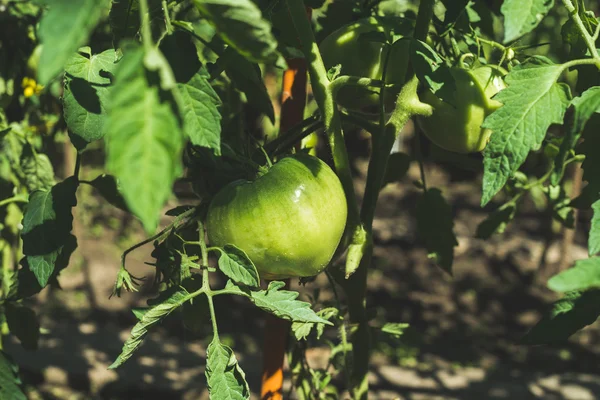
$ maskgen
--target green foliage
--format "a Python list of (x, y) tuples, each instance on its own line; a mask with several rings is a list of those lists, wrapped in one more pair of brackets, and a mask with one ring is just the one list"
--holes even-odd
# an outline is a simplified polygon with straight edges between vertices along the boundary
[(504, 16), (504, 43), (510, 42), (530, 32), (539, 24), (541, 20), (540, 16), (547, 14), (554, 4), (554, 0), (534, 0), (529, 2), (525, 5), (520, 0), (505, 0), (502, 5), (501, 11)]
[(159, 212), (171, 194), (173, 181), (181, 172), (181, 162), (180, 157), (184, 142), (181, 122), (176, 113), (177, 104), (171, 94), (161, 89), (158, 76), (148, 71), (144, 65), (145, 51), (140, 47), (129, 48), (119, 63), (115, 76), (114, 90), (110, 92), (108, 114), (106, 123), (107, 161), (107, 170), (117, 178), (122, 188), (122, 193), (128, 207), (142, 222), (147, 232), (153, 232), (158, 224)]
[(221, 252), (218, 262), (219, 268), (226, 276), (236, 283), (245, 285), (251, 287), (251, 288), (258, 287), (260, 283), (260, 278), (255, 266), (244, 251), (232, 245), (225, 245)]
[(22, 234), (23, 244), (23, 251), (28, 268), (34, 273), (40, 286), (44, 287), (55, 271), (65, 267), (64, 258), (69, 256), (74, 249), (73, 242), (74, 238), (71, 234), (73, 216), (71, 210), (77, 203), (75, 195), (78, 183), (73, 177), (55, 185), (49, 190), (38, 190), (32, 193), (24, 213)]
[(230, 347), (223, 345), (216, 336), (207, 348), (207, 360), (205, 373), (208, 383), (209, 390), (211, 394), (211, 398), (220, 399), (242, 400), (250, 398), (250, 391), (243, 372), (237, 362), (235, 355)]
[(271, 33), (270, 24), (264, 19), (260, 10), (251, 0), (193, 0), (200, 11), (215, 27), (221, 38), (247, 59), (253, 62), (271, 62), (276, 60), (277, 56), (276, 50), (277, 42)]
[(595, 322), (600, 315), (600, 291), (596, 290), (592, 290), (587, 292), (579, 292), (577, 291), (565, 293), (565, 297), (555, 302), (550, 309), (543, 317), (521, 340), (522, 343), (531, 345), (550, 344), (558, 343), (564, 341), (577, 331)]
[(539, 149), (551, 124), (561, 124), (570, 99), (570, 89), (564, 84), (556, 82), (564, 68), (542, 57), (532, 57), (526, 63), (516, 66), (506, 77), (507, 88), (493, 98), (504, 105), (487, 117), (482, 126), (493, 131), (490, 142), (484, 152), (484, 167), (483, 190), (481, 202), (482, 206), (487, 204), (524, 162), (530, 151)]
[(81, 0), (75, 8), (70, 0), (46, 0), (48, 8), (40, 22), (39, 33), (40, 40), (43, 45), (38, 72), (38, 78), (41, 84), (45, 85), (52, 79), (61, 72), (67, 61), (77, 49), (85, 43), (108, 7), (108, 0), (97, 1), (93, 0)]
[[(201, 200), (165, 212), (173, 221), (163, 230), (124, 252), (114, 291), (135, 290), (141, 282), (127, 271), (126, 254), (144, 244), (153, 244), (154, 285), (161, 291), (145, 308), (132, 310), (138, 320), (111, 369), (131, 358), (151, 329), (170, 315), (183, 316), (185, 327), (199, 334), (212, 327), (212, 340), (207, 350), (206, 373), (211, 399), (248, 399), (251, 392), (232, 348), (221, 342), (214, 298), (223, 295), (241, 296), (260, 309), (290, 322), (295, 341), (289, 357), (294, 389), (300, 399), (339, 398), (337, 373), (347, 377), (352, 398), (366, 399), (370, 338), (403, 339), (407, 323), (383, 322), (369, 326), (366, 291), (373, 245), (373, 218), (381, 189), (410, 175), (409, 168), (419, 163), (418, 202), (412, 210), (419, 236), (428, 253), (442, 269), (451, 274), (457, 242), (452, 204), (442, 197), (442, 190), (428, 185), (426, 164), (432, 160), (483, 174), (481, 204), (489, 207), (475, 234), (481, 240), (503, 233), (511, 221), (518, 220), (522, 200), (528, 196), (562, 227), (574, 228), (574, 208), (591, 211), (587, 257), (548, 280), (548, 288), (564, 294), (522, 340), (523, 344), (554, 344), (565, 340), (597, 319), (600, 314), (600, 134), (600, 60), (597, 16), (584, 8), (584, 1), (506, 0), (501, 3), (460, 0), (383, 1), (263, 0), (112, 0), (93, 1), (43, 0), (32, 2), (0, 0), (0, 79), (0, 320), (7, 322), (1, 336), (13, 334), (26, 349), (36, 349), (41, 327), (27, 300), (48, 285), (55, 285), (78, 243), (71, 230), (80, 183), (91, 185), (108, 203), (137, 217), (147, 233), (154, 233), (175, 187), (191, 187)], [(228, 243), (205, 243), (209, 203), (220, 190), (238, 179), (263, 179), (266, 159), (285, 159), (284, 155), (306, 151), (297, 143), (316, 130), (328, 143), (312, 150), (332, 164), (331, 175), (342, 183), (344, 197), (332, 209), (349, 208), (345, 232), (334, 255), (321, 265), (335, 281), (335, 300), (320, 301), (317, 291), (304, 302), (280, 280), (263, 285), (257, 270), (262, 254), (272, 254), (275, 242), (243, 250)], [(465, 116), (465, 127), (493, 132), (482, 157), (422, 151), (419, 141), (398, 140), (408, 119), (423, 120), (433, 113), (422, 92), (430, 91), (449, 105), (449, 114), (459, 114), (461, 82), (450, 73), (458, 67), (469, 70), (497, 65), (509, 71), (505, 88), (492, 98), (503, 104), (481, 123)], [(387, 99), (380, 99), (381, 73), (352, 77), (350, 84), (328, 72), (322, 60), (331, 58), (319, 44), (330, 33), (357, 20), (373, 21), (372, 32), (358, 36), (358, 46), (370, 46), (380, 58), (400, 48), (398, 63), (388, 62), (387, 79), (396, 74), (395, 86), (386, 86)], [(316, 212), (334, 204), (333, 196), (322, 196), (309, 211), (289, 205), (272, 221), (262, 217), (243, 223), (259, 209), (255, 203), (244, 200), (245, 212), (230, 219), (231, 234), (266, 239), (266, 229), (280, 222), (294, 233), (283, 240), (300, 246), (311, 257), (320, 255), (318, 235), (332, 224), (333, 212), (326, 212), (299, 234), (300, 228)], [(313, 95), (299, 101), (297, 124), (286, 133), (278, 126), (289, 106), (277, 104), (282, 53), (291, 66), (306, 61)], [(369, 131), (371, 152), (364, 193), (354, 193), (353, 164), (345, 147), (346, 120)], [(25, 399), (17, 369), (4, 350), (0, 354), (0, 399)], [(334, 99), (333, 92), (347, 85), (367, 91), (372, 100), (373, 118), (337, 107), (350, 97)], [(311, 368), (305, 361), (305, 350), (316, 342), (326, 344), (332, 353), (326, 369)], [(74, 171), (55, 170), (67, 135), (77, 151)], [(571, 200), (569, 164), (583, 167), (584, 193)], [(285, 201), (279, 196), (290, 179), (279, 178), (265, 197), (271, 210)], [(563, 26), (543, 21), (555, 5), (566, 9)], [(228, 280), (224, 288), (211, 288), (210, 274), (218, 269)], [(105, 170), (94, 172), (95, 179), (84, 181), (82, 168), (104, 162)], [(302, 190), (324, 165), (309, 170), (295, 189)], [(394, 142), (407, 144), (402, 153), (392, 152)], [(314, 21), (307, 20), (305, 5), (314, 8)], [(346, 270), (335, 265), (345, 254)], [(344, 67), (341, 74), (364, 74)], [(263, 129), (265, 115), (273, 126)], [(268, 264), (281, 266), (281, 256)], [(286, 139), (270, 144), (271, 136)]]
[(19, 400), (28, 400), (21, 388), (21, 381), (18, 375), (18, 368), (5, 351), (0, 351), (0, 398)]
[(65, 121), (70, 132), (71, 140), (78, 150), (82, 150), (87, 144), (103, 138), (105, 133), (104, 125), (106, 118), (106, 107), (109, 90), (116, 67), (117, 55), (114, 50), (107, 50), (99, 54), (92, 55), (90, 47), (83, 47), (66, 62), (65, 69), (65, 76), (63, 102)]

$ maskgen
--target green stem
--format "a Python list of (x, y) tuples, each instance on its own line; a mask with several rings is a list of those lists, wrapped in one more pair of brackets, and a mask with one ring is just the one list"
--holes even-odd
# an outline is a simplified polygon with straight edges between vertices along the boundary
[(343, 122), (349, 122), (363, 129), (373, 135), (380, 131), (379, 125), (353, 113), (347, 113), (341, 112), (341, 117)]
[(141, 25), (141, 29), (142, 41), (145, 49), (147, 53), (151, 51), (153, 46), (152, 34), (150, 27), (148, 5), (147, 0), (139, 0), (139, 9)]
[(166, 30), (169, 34), (173, 32), (173, 26), (172, 26), (168, 8), (166, 0), (162, 0), (162, 8), (164, 13)]
[(203, 283), (202, 287), (206, 295), (209, 307), (211, 318), (213, 333), (213, 340), (219, 341), (218, 329), (214, 307), (213, 298), (212, 300), (213, 294), (210, 288), (209, 278), (209, 274), (208, 269), (203, 269), (202, 275), (203, 277)]
[(18, 195), (10, 198), (5, 199), (0, 201), (0, 207), (1, 207), (10, 203), (14, 203), (18, 202), (22, 203), (26, 203), (29, 201), (23, 196)]
[(600, 55), (599, 55), (595, 45), (595, 41), (592, 35), (588, 31), (585, 26), (577, 10), (573, 4), (571, 0), (562, 0), (562, 2), (572, 18), (585, 41), (593, 60), (595, 60), (595, 64), (600, 68)]
[(202, 281), (202, 286), (200, 290), (206, 295), (211, 317), (213, 333), (213, 340), (219, 342), (219, 338), (218, 329), (214, 307), (213, 298), (212, 298), (214, 294), (210, 288), (210, 284), (208, 266), (208, 250), (205, 241), (205, 233), (203, 223), (198, 219), (199, 245), (200, 244), (201, 251)]
[(318, 116), (311, 116), (290, 129), (282, 135), (280, 135), (275, 139), (265, 145), (265, 149), (274, 156), (276, 156), (288, 150), (301, 140), (322, 127), (322, 122), (320, 121)]
[(81, 167), (81, 157), (82, 157), (80, 152), (77, 152), (76, 158), (74, 171), (74, 175), (78, 182), (79, 182), (79, 178)]

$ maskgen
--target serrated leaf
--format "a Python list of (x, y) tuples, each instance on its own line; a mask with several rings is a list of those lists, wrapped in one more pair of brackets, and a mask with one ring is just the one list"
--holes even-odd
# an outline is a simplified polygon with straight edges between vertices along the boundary
[(183, 105), (181, 111), (184, 123), (184, 132), (194, 145), (208, 148), (212, 150), (216, 156), (221, 155), (221, 115), (219, 111), (221, 100), (208, 81), (208, 75), (203, 68), (201, 72), (197, 73), (188, 81), (177, 85), (181, 96)]
[(484, 151), (484, 173), (481, 206), (487, 204), (496, 193), (503, 187), (510, 176), (515, 173), (525, 160), (530, 151), (539, 149), (550, 125), (562, 123), (565, 111), (569, 103), (570, 93), (568, 86), (556, 83), (563, 70), (562, 66), (554, 64), (548, 59), (541, 57), (533, 57), (525, 63), (516, 66), (506, 77), (507, 88), (499, 92), (494, 98), (504, 104), (485, 119), (482, 127), (491, 129), (493, 133), (489, 143)]
[(215, 337), (209, 345), (207, 349), (207, 357), (205, 374), (207, 379), (210, 396), (211, 399), (228, 400), (245, 400), (250, 398), (250, 391), (243, 372), (238, 363), (233, 350), (229, 347), (223, 344)]
[(115, 82), (109, 94), (108, 117), (106, 123), (107, 161), (106, 169), (117, 178), (122, 189), (122, 193), (128, 207), (142, 222), (146, 231), (150, 233), (156, 229), (162, 207), (171, 194), (174, 181), (181, 171), (181, 154), (184, 142), (181, 124), (176, 112), (176, 103), (170, 92), (163, 91), (157, 86), (158, 77), (144, 68), (144, 52), (141, 46), (129, 49), (119, 63), (115, 76)]
[(18, 338), (22, 345), (27, 350), (36, 350), (38, 347), (38, 341), (40, 334), (40, 326), (35, 312), (31, 308), (12, 302), (8, 302), (4, 304), (5, 308), (5, 313), (6, 319), (10, 332)]
[(440, 57), (435, 50), (430, 47), (427, 43), (414, 39), (400, 39), (403, 40), (411, 40), (411, 63), (416, 74), (420, 81), (426, 85), (429, 89), (439, 97), (450, 104), (455, 104), (454, 97), (456, 90), (455, 82), (449, 68)]
[(310, 303), (296, 300), (300, 293), (292, 291), (279, 290), (286, 285), (280, 281), (273, 281), (269, 283), (267, 290), (255, 291), (250, 292), (250, 298), (253, 303), (260, 308), (280, 318), (296, 322), (309, 322), (322, 323), (326, 325), (332, 325), (332, 323), (318, 316), (310, 307)]
[(574, 266), (552, 277), (548, 282), (548, 287), (552, 290), (559, 292), (565, 292), (577, 290), (584, 290), (597, 287), (600, 287), (600, 257), (594, 257), (577, 261)]
[(72, 177), (53, 186), (49, 191), (39, 190), (32, 193), (24, 212), (22, 237), (23, 241), (23, 250), (28, 266), (35, 275), (40, 285), (44, 288), (55, 269), (56, 263), (64, 247), (69, 243), (73, 217), (70, 209), (77, 204), (75, 194), (78, 184), (76, 178)]
[(418, 201), (416, 213), (418, 235), (424, 242), (430, 257), (445, 271), (452, 275), (452, 268), (454, 252), (454, 247), (458, 245), (456, 237), (453, 231), (453, 219), (452, 208), (443, 197), (441, 191), (436, 188), (431, 188), (424, 192)]
[(409, 329), (409, 324), (407, 323), (385, 323), (381, 328), (381, 332), (385, 333), (397, 338), (404, 334), (404, 332), (408, 327)]
[(590, 257), (599, 253), (600, 253), (600, 200), (597, 200), (592, 206), (593, 213), (589, 235), (588, 245)]
[(46, 2), (49, 7), (41, 19), (38, 32), (40, 40), (43, 45), (38, 68), (38, 80), (40, 84), (45, 85), (60, 72), (68, 59), (76, 50), (86, 42), (105, 12), (109, 4), (108, 0), (79, 0), (76, 7), (71, 0), (47, 0)]
[(574, 113), (568, 124), (566, 133), (561, 144), (558, 154), (555, 159), (555, 164), (554, 171), (551, 177), (551, 183), (557, 186), (564, 173), (564, 164), (570, 151), (574, 148), (581, 136), (587, 123), (594, 113), (600, 112), (600, 87), (596, 86), (588, 89), (579, 96), (572, 100), (571, 104), (574, 108)]
[(121, 353), (113, 363), (107, 368), (114, 369), (118, 367), (128, 360), (139, 347), (151, 327), (159, 322), (168, 315), (193, 297), (190, 293), (175, 287), (178, 291), (163, 292), (159, 298), (155, 300), (153, 307), (143, 312), (136, 313), (136, 317), (140, 318), (138, 323), (134, 326), (129, 337), (124, 344)]
[(104, 125), (106, 117), (106, 106), (108, 89), (112, 82), (112, 78), (116, 65), (116, 52), (111, 49), (92, 56), (90, 47), (83, 47), (77, 53), (70, 57), (65, 66), (65, 88), (63, 97), (64, 117), (73, 143), (77, 149), (82, 150), (87, 144), (100, 139), (104, 136)]
[[(298, 341), (306, 339), (314, 328), (316, 328), (317, 336), (317, 341), (322, 336), (325, 325), (321, 323), (307, 322), (292, 322), (291, 328), (295, 336)], [(329, 307), (318, 311), (316, 314), (321, 317), (327, 320), (330, 320), (335, 317), (339, 314), (339, 310), (333, 307)]]
[(250, 61), (259, 63), (264, 62), (271, 62), (277, 60), (277, 42), (271, 32), (271, 26), (268, 21), (264, 19), (260, 10), (256, 4), (250, 0), (194, 0), (195, 4), (200, 11), (214, 26), (222, 39)]
[(600, 314), (600, 291), (595, 290), (584, 292), (570, 292), (565, 294), (565, 297), (553, 303), (552, 307), (532, 329), (521, 339), (521, 343), (529, 345), (537, 345), (550, 344), (565, 341), (573, 334), (586, 326), (595, 322)]
[(518, 0), (505, 0), (501, 8), (501, 12), (504, 16), (504, 43), (510, 42), (517, 39), (536, 28), (554, 4), (554, 0), (532, 0), (525, 2)]
[(51, 162), (47, 155), (34, 152), (31, 146), (25, 146), (21, 155), (20, 162), (20, 174), (23, 182), (29, 192), (33, 192), (36, 190), (49, 190), (55, 183), (54, 170)]
[(3, 351), (0, 351), (0, 398), (14, 400), (28, 400), (21, 388), (21, 381), (18, 374), (18, 368), (8, 354)]
[(255, 266), (245, 252), (233, 245), (225, 245), (218, 261), (219, 268), (228, 278), (237, 283), (246, 285), (250, 287), (258, 287), (260, 284), (260, 278)]

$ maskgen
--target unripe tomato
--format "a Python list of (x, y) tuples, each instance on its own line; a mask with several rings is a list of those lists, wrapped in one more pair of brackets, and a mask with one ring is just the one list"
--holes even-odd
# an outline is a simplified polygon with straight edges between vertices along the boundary
[(482, 151), (486, 146), (492, 134), (491, 130), (481, 128), (484, 119), (503, 104), (491, 98), (506, 86), (503, 80), (506, 71), (499, 67), (491, 66), (483, 66), (470, 70), (459, 68), (451, 68), (451, 74), (454, 79), (456, 90), (453, 94), (454, 105), (441, 99), (429, 90), (425, 90), (420, 96), (422, 102), (429, 104), (433, 107), (433, 115), (426, 118), (422, 117), (418, 119), (419, 124), (425, 134), (433, 143), (446, 150), (458, 153), (470, 153)]
[(347, 212), (346, 198), (339, 179), (329, 166), (316, 157), (305, 154), (296, 154), (282, 159), (253, 181), (237, 180), (224, 187), (210, 202), (206, 223), (209, 242), (214, 246), (234, 245), (244, 250), (256, 266), (261, 277), (265, 279), (283, 279), (293, 277), (308, 277), (320, 273), (330, 261), (340, 241), (346, 224)]
[[(328, 35), (320, 44), (320, 49), (326, 69), (328, 69), (340, 64), (341, 68), (340, 74), (382, 80), (384, 63), (389, 52), (388, 65), (386, 71), (386, 83), (396, 85), (392, 88), (385, 88), (386, 105), (393, 104), (405, 80), (408, 63), (409, 47), (409, 42), (405, 40), (400, 40), (391, 45), (371, 40), (360, 36), (365, 34), (391, 31), (391, 26), (383, 21), (374, 17), (370, 17), (342, 27)], [(336, 99), (339, 104), (346, 108), (367, 113), (376, 113), (379, 109), (379, 89), (374, 88), (346, 86), (340, 89)]]

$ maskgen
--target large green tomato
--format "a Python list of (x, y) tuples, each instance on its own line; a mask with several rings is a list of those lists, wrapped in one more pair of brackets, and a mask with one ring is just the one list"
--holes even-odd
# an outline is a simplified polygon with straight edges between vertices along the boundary
[(329, 166), (316, 157), (304, 153), (283, 158), (272, 166), (268, 171), (253, 181), (237, 180), (223, 188), (212, 200), (209, 207), (206, 224), (210, 244), (216, 246), (232, 244), (244, 250), (255, 264), (260, 275), (265, 279), (278, 279), (313, 276), (322, 271), (330, 261), (340, 241), (346, 225), (347, 207), (345, 195), (339, 179)]
[(467, 153), (480, 152), (486, 147), (492, 133), (489, 129), (480, 128), (484, 119), (503, 104), (491, 98), (506, 86), (503, 80), (506, 71), (499, 67), (491, 66), (483, 66), (470, 70), (459, 68), (451, 68), (451, 74), (454, 79), (456, 90), (452, 95), (454, 105), (441, 99), (429, 90), (425, 90), (420, 96), (421, 101), (433, 106), (433, 115), (426, 118), (419, 118), (418, 122), (426, 136), (434, 143), (444, 149), (458, 153)]
[[(408, 63), (409, 41), (399, 40), (390, 46), (384, 43), (373, 41), (366, 37), (361, 38), (361, 35), (379, 32), (388, 32), (393, 29), (388, 23), (373, 16), (342, 27), (328, 35), (320, 44), (320, 49), (326, 69), (328, 69), (340, 64), (341, 68), (340, 74), (381, 80), (386, 56), (388, 61), (386, 72), (386, 83), (395, 85), (385, 91), (387, 105), (392, 104), (405, 81)], [(367, 113), (376, 113), (379, 108), (379, 89), (373, 88), (347, 86), (340, 89), (336, 99), (339, 104), (346, 108)]]

